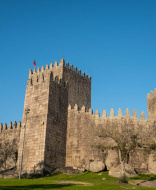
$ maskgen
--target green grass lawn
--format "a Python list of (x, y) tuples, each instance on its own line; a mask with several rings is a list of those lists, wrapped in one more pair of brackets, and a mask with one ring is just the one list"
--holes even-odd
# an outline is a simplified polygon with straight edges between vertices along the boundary
[[(56, 189), (62, 189), (66, 190), (70, 189), (77, 190), (83, 189), (85, 190), (89, 189), (90, 190), (102, 190), (100, 189), (109, 190), (119, 190), (140, 189), (145, 190), (156, 189), (154, 188), (142, 187), (137, 185), (125, 184), (120, 184), (118, 183), (118, 179), (111, 177), (108, 176), (108, 172), (104, 172), (100, 173), (103, 175), (98, 175), (98, 173), (94, 173), (86, 172), (84, 174), (74, 175), (70, 175), (60, 174), (41, 178), (35, 179), (20, 179), (22, 180), (16, 179), (0, 179), (0, 190), (40, 190), (49, 189), (47, 190)], [(140, 176), (136, 179), (133, 178), (128, 181), (133, 182), (144, 177), (144, 179), (150, 177), (148, 176)], [(103, 180), (101, 179), (106, 178)], [(73, 183), (75, 182), (76, 184)], [(83, 183), (85, 184), (80, 184)]]

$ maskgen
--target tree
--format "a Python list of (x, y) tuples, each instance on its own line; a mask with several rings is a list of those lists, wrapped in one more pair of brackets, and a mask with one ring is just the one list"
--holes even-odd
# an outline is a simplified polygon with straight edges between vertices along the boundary
[(0, 142), (0, 169), (2, 166), (5, 170), (7, 167), (7, 161), (10, 157), (12, 159), (15, 164), (16, 167), (17, 157), (18, 159), (18, 153), (17, 140), (15, 139), (12, 140), (14, 141), (5, 140), (7, 141), (2, 142), (2, 139)]
[[(95, 146), (104, 151), (111, 149), (116, 149), (118, 153), (120, 164), (121, 162), (121, 166), (122, 170), (121, 173), (121, 177), (124, 177), (125, 175), (125, 164), (129, 157), (130, 152), (136, 148), (136, 147), (143, 148), (146, 150), (150, 151), (149, 152), (153, 150), (154, 152), (156, 149), (156, 143), (155, 143), (153, 138), (151, 137), (153, 136), (152, 131), (148, 130), (150, 129), (145, 129), (144, 131), (140, 131), (133, 126), (129, 125), (125, 122), (119, 123), (111, 123), (108, 119), (107, 122), (104, 128), (101, 129), (101, 128), (96, 129), (96, 135), (101, 139), (106, 139), (107, 141), (107, 143), (102, 143), (100, 142), (96, 144), (97, 145)], [(111, 141), (109, 140), (113, 140), (113, 144)]]

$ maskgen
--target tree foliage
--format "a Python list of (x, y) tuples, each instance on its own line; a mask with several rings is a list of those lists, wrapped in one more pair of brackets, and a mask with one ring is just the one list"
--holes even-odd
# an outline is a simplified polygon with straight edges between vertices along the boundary
[(2, 168), (6, 169), (7, 167), (7, 161), (8, 159), (12, 159), (13, 163), (14, 161), (14, 166), (16, 166), (17, 159), (18, 157), (18, 153), (17, 140), (15, 139), (12, 140), (14, 141), (5, 140), (7, 141), (2, 142), (2, 139), (0, 142), (0, 168), (4, 167)]
[[(95, 145), (101, 150), (106, 151), (110, 149), (116, 149), (118, 153), (119, 159), (122, 166), (122, 174), (124, 177), (125, 173), (125, 164), (127, 161), (129, 157), (130, 152), (136, 148), (142, 148), (149, 152), (149, 153), (156, 150), (156, 142), (154, 141), (155, 137), (153, 131), (150, 130), (150, 128), (145, 128), (147, 129), (141, 130), (136, 128), (132, 125), (128, 125), (126, 122), (118, 123), (112, 123), (108, 120), (104, 128), (100, 128), (100, 127), (96, 129), (96, 135), (101, 139), (107, 139), (105, 143), (98, 141), (100, 142)], [(110, 141), (113, 140), (113, 143)]]

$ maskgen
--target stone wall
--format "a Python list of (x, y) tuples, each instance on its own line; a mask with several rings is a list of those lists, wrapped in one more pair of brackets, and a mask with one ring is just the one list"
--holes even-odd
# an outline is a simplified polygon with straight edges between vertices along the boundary
[(64, 80), (69, 82), (68, 97), (68, 102), (71, 106), (73, 108), (76, 103), (79, 107), (85, 106), (87, 110), (91, 107), (91, 77), (87, 77), (89, 76), (84, 74), (86, 73), (81, 74), (81, 70), (78, 71), (76, 66), (74, 70), (73, 69), (73, 64), (69, 69), (69, 63), (67, 63), (65, 67), (64, 65), (63, 72), (63, 76)]
[(103, 160), (102, 153), (99, 152), (101, 151), (91, 147), (94, 139), (94, 133), (95, 123), (98, 116), (97, 115), (93, 115), (90, 107), (89, 112), (86, 112), (85, 108), (83, 105), (80, 111), (77, 105), (74, 106), (74, 109), (71, 109), (71, 107), (69, 104), (68, 111), (68, 116), (67, 125), (68, 123), (67, 130), (67, 137), (66, 156), (66, 166), (70, 166), (74, 167), (83, 168), (89, 161), (91, 159)]
[[(104, 109), (102, 117), (99, 117), (98, 109), (95, 114), (92, 114), (92, 110), (91, 107), (87, 113), (83, 105), (80, 111), (76, 104), (72, 110), (69, 104), (68, 111), (67, 141), (66, 154), (66, 166), (79, 167), (84, 168), (88, 163), (90, 159), (106, 162), (105, 163), (108, 169), (111, 168), (111, 164), (116, 166), (119, 161), (116, 161), (118, 158), (117, 154), (114, 153), (116, 152), (108, 153), (112, 155), (104, 155), (100, 150), (94, 149), (92, 145), (97, 142), (101, 144), (104, 143), (112, 143), (109, 140), (97, 138), (96, 134), (96, 130), (101, 128), (105, 128), (108, 124), (108, 123), (115, 127), (116, 126), (120, 127), (125, 125), (132, 129), (142, 132), (147, 129), (152, 130), (152, 127), (156, 132), (154, 122), (150, 122), (146, 120), (143, 111), (141, 114), (141, 118), (139, 121), (137, 118), (137, 113), (135, 108), (133, 112), (133, 117), (130, 118), (128, 108), (126, 111), (125, 116), (122, 116), (121, 110), (118, 111), (118, 116), (114, 116), (113, 108), (110, 113), (110, 117), (107, 117), (106, 111)], [(148, 155), (140, 149), (141, 150), (137, 150), (137, 155), (134, 151), (130, 154), (129, 163), (133, 167), (140, 172), (147, 171), (148, 167)], [(115, 158), (110, 162), (107, 157)]]
[[(61, 167), (65, 165), (66, 149), (66, 138), (68, 105), (70, 101), (73, 105), (77, 103), (81, 105), (85, 104), (89, 108), (91, 104), (91, 78), (85, 77), (85, 73), (81, 77), (81, 72), (73, 71), (72, 66), (69, 70), (68, 62), (66, 66), (64, 60), (62, 59), (59, 65), (56, 61), (54, 67), (52, 63), (44, 69), (44, 67), (38, 69), (33, 71), (29, 70), (29, 78), (27, 82), (27, 87), (26, 91), (24, 109), (29, 108), (31, 112), (28, 114), (27, 121), (25, 139), (23, 158), (23, 167), (21, 171), (29, 173), (42, 173), (46, 170), (47, 171), (51, 171), (57, 167)], [(18, 165), (19, 167), (22, 151), (22, 145), (19, 148), (19, 154)], [(23, 140), (24, 128), (24, 124), (20, 136), (20, 145)], [(25, 124), (25, 112), (24, 110), (22, 123)]]
[[(10, 122), (9, 126), (7, 129), (7, 124), (4, 124), (4, 127), (2, 123), (0, 125), (0, 142), (2, 143), (7, 142), (11, 143), (10, 144), (11, 147), (14, 140), (15, 140), (17, 144), (17, 149), (18, 151), (19, 142), (21, 127), (21, 123), (20, 121), (17, 126), (17, 122), (15, 120), (12, 127), (12, 122)], [(16, 166), (16, 162), (11, 158), (8, 157), (8, 158), (5, 164), (4, 164), (0, 167), (0, 171), (2, 171), (6, 169), (10, 169), (15, 167)]]
[(69, 63), (67, 62), (66, 66), (65, 63), (64, 59), (61, 59), (59, 66), (57, 62), (55, 62), (54, 67), (52, 63), (51, 62), (50, 67), (47, 64), (45, 69), (43, 65), (41, 69), (39, 68), (37, 69), (37, 73), (35, 68), (33, 72), (32, 71), (30, 68), (29, 73), (29, 78), (28, 82), (31, 84), (36, 83), (36, 81), (40, 81), (44, 80), (44, 78), (52, 73), (54, 79), (59, 81), (61, 80), (69, 83), (68, 88), (68, 102), (73, 108), (76, 103), (79, 107), (82, 107), (84, 105), (88, 110), (91, 106), (91, 77), (87, 77), (89, 76), (84, 74), (86, 73), (81, 74), (81, 70), (78, 71), (77, 66), (73, 71), (73, 65), (70, 66), (70, 69), (69, 67)]
[(67, 83), (63, 81), (59, 84), (57, 82), (53, 81), (52, 76), (51, 78), (49, 92), (48, 108), (47, 123), (46, 133), (45, 146), (45, 170), (50, 172), (51, 171), (56, 168), (64, 167), (65, 163), (66, 145), (66, 139), (67, 119), (68, 98), (68, 83)]
[(25, 139), (23, 157), (23, 161), (22, 172), (25, 173), (43, 173), (44, 169), (45, 144), (46, 131), (47, 123), (48, 105), (49, 97), (49, 80), (50, 74), (43, 70), (43, 68), (42, 67), (42, 71), (38, 73), (33, 73), (30, 71), (29, 75), (29, 79), (28, 79), (26, 92), (25, 99), (24, 109), (22, 123), (22, 128), (20, 136), (19, 156), (18, 163), (18, 171), (20, 164), (21, 160), (23, 136), (24, 136), (24, 128), (26, 116), (25, 113), (25, 109), (28, 108), (30, 109), (30, 113), (27, 116)]
[(148, 166), (149, 154), (144, 150), (140, 148), (141, 149), (137, 148), (133, 150), (130, 154), (129, 162), (128, 162), (132, 167), (133, 168), (138, 172), (141, 173), (148, 173)]
[(156, 88), (153, 93), (153, 91), (150, 92), (152, 93), (148, 93), (147, 98), (147, 104), (148, 118), (149, 120), (153, 120), (156, 121)]
[[(27, 117), (26, 130), (24, 148), (22, 173), (39, 173), (43, 174), (45, 170), (49, 172), (58, 167), (67, 166), (71, 166), (75, 168), (84, 169), (91, 159), (104, 162), (109, 169), (118, 165), (119, 161), (117, 152), (114, 150), (110, 150), (107, 154), (98, 149), (93, 146), (97, 143), (112, 143), (111, 139), (101, 139), (96, 136), (96, 130), (104, 128), (110, 123), (114, 126), (122, 126), (126, 125), (133, 129), (137, 130), (141, 132), (150, 129), (156, 134), (156, 92), (147, 95), (148, 111), (148, 115), (149, 121), (145, 120), (145, 114), (141, 112), (141, 118), (137, 120), (137, 113), (135, 109), (133, 111), (133, 116), (129, 117), (129, 111), (127, 108), (124, 116), (122, 116), (122, 112), (120, 108), (116, 117), (114, 114), (114, 110), (112, 108), (109, 117), (104, 109), (102, 117), (99, 117), (98, 109), (95, 114), (92, 113), (91, 104), (91, 78), (84, 74), (86, 73), (81, 74), (81, 70), (74, 69), (72, 64), (69, 69), (69, 62), (65, 66), (65, 61), (62, 59), (59, 65), (57, 63), (44, 66), (33, 71), (29, 69), (29, 77), (27, 83), (22, 123), (22, 127), (16, 127), (16, 122), (14, 125), (10, 124), (8, 130), (6, 125), (0, 125), (0, 137), (4, 143), (7, 138), (11, 141), (15, 138), (19, 142), (18, 151), (18, 156), (17, 169), (19, 170), (22, 152), (24, 132), (24, 127), (26, 119), (25, 109), (29, 107), (30, 111)], [(130, 165), (140, 172), (146, 172), (149, 167), (151, 172), (151, 163), (155, 163), (150, 156), (150, 162), (148, 156), (142, 149), (136, 149), (131, 153), (128, 161)]]

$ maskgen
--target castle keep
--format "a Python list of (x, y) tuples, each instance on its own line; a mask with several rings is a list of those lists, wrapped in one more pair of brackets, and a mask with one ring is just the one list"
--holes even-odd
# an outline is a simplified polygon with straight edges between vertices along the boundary
[[(124, 125), (125, 123), (131, 127), (140, 129), (140, 131), (149, 128), (155, 131), (156, 127), (156, 90), (147, 95), (148, 120), (145, 120), (145, 114), (141, 112), (141, 119), (137, 119), (137, 113), (135, 109), (131, 118), (128, 109), (126, 109), (125, 116), (122, 116), (122, 112), (119, 108), (118, 116), (115, 116), (112, 108), (109, 117), (104, 109), (102, 117), (99, 117), (99, 113), (97, 110), (93, 115), (91, 107), (91, 78), (84, 74), (86, 73), (81, 74), (81, 70), (78, 71), (77, 68), (73, 68), (72, 64), (69, 68), (69, 63), (65, 63), (64, 59), (62, 59), (59, 65), (56, 61), (54, 67), (51, 62), (50, 67), (46, 64), (46, 68), (43, 67), (33, 71), (29, 69), (29, 76), (27, 83), (22, 124), (14, 122), (13, 128), (11, 122), (8, 128), (5, 123), (4, 126), (0, 123), (0, 137), (4, 142), (7, 138), (11, 141), (15, 138), (18, 143), (18, 156), (17, 167), (18, 171), (21, 159), (24, 130), (24, 126), (26, 117), (25, 112), (26, 107), (30, 109), (27, 119), (24, 148), (23, 157), (23, 162), (22, 173), (44, 173), (44, 171), (50, 172), (56, 168), (66, 166), (71, 166), (78, 169), (83, 170), (90, 159), (103, 161), (109, 169), (118, 165), (117, 154), (114, 150), (110, 150), (108, 155), (104, 157), (103, 153), (99, 150), (92, 147), (91, 145), (96, 138), (95, 135), (95, 127), (104, 127), (109, 120), (114, 125)], [(141, 150), (138, 150), (131, 153), (129, 163), (132, 166), (139, 172), (153, 171), (153, 166), (151, 166), (151, 157)], [(154, 169), (156, 173), (156, 163)]]

